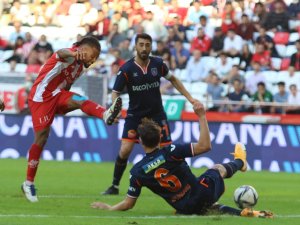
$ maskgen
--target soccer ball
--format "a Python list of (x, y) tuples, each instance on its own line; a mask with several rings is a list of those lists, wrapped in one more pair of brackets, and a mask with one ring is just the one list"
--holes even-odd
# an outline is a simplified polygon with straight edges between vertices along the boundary
[(258, 198), (258, 194), (257, 192), (252, 186), (248, 185), (242, 185), (235, 190), (234, 195), (234, 201), (239, 208), (242, 209), (247, 208), (251, 208), (255, 206), (257, 202)]

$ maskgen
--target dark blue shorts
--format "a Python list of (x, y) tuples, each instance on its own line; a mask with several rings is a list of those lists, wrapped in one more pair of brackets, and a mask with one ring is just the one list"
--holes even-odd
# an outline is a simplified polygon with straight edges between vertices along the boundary
[(199, 186), (198, 187), (191, 195), (189, 201), (186, 205), (185, 209), (181, 212), (179, 213), (186, 214), (204, 214), (206, 213), (208, 208), (209, 208), (216, 202), (217, 202), (222, 195), (224, 193), (225, 189), (224, 181), (220, 174), (218, 170), (213, 169), (209, 169), (199, 177), (197, 178)]
[[(125, 118), (125, 122), (122, 136), (122, 140), (138, 143), (139, 142), (138, 138), (137, 130), (138, 126), (141, 122), (142, 118), (130, 117)], [(157, 123), (157, 124), (161, 126), (162, 129), (161, 146), (166, 146), (171, 144), (172, 142), (170, 134), (170, 130), (168, 122), (165, 113), (163, 113), (150, 117), (146, 117), (153, 120)]]

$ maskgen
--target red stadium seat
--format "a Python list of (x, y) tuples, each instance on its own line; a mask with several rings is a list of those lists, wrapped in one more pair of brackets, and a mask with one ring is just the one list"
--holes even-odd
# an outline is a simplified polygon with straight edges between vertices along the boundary
[(281, 62), (281, 65), (280, 70), (287, 70), (290, 64), (290, 58), (283, 58)]
[(275, 43), (275, 44), (279, 44), (286, 45), (287, 44), (289, 40), (289, 35), (291, 35), (287, 32), (276, 32), (274, 37), (273, 39)]

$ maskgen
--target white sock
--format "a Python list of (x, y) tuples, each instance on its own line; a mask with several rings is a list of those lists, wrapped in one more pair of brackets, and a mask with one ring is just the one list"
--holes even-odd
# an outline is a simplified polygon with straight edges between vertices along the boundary
[(31, 181), (26, 180), (25, 183), (25, 184), (29, 186), (33, 184), (33, 182)]

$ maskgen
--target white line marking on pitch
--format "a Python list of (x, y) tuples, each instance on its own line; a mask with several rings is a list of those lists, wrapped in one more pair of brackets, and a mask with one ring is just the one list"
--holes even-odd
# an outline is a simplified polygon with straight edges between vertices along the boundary
[[(199, 216), (87, 216), (67, 215), (62, 216), (54, 215), (36, 215), (16, 214), (0, 214), (0, 217), (10, 217), (29, 218), (61, 218), (59, 217), (66, 218), (70, 218), (97, 219), (121, 219), (119, 218), (126, 219), (159, 219), (186, 218), (214, 218), (219, 216), (219, 215)], [(300, 215), (275, 215), (275, 218), (300, 218)], [(220, 216), (223, 217), (232, 217), (234, 216), (225, 215)]]

